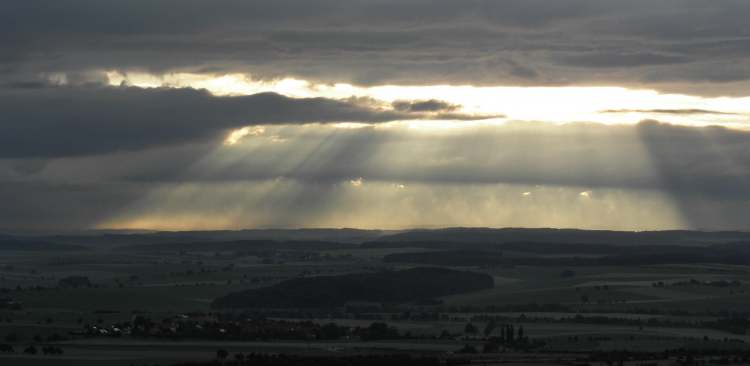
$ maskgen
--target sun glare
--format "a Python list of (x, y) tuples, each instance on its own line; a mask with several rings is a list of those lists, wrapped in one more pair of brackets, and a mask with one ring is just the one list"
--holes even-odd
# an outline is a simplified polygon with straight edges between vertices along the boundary
[(234, 145), (242, 139), (247, 136), (256, 136), (261, 135), (265, 132), (265, 128), (261, 126), (256, 126), (254, 127), (245, 127), (233, 130), (229, 134), (225, 140), (224, 144), (229, 146)]
[[(487, 87), (443, 85), (419, 86), (403, 86), (391, 85), (364, 87), (347, 84), (318, 84), (299, 79), (257, 80), (243, 74), (229, 74), (217, 75), (209, 74), (175, 73), (160, 75), (112, 71), (106, 72), (110, 85), (128, 85), (147, 88), (158, 87), (187, 87), (203, 89), (220, 96), (247, 95), (262, 92), (273, 92), (296, 98), (320, 97), (338, 99), (356, 97), (371, 98), (384, 103), (391, 103), (398, 100), (419, 100), (436, 99), (460, 106), (461, 112), (466, 113), (506, 116), (505, 120), (517, 120), (553, 123), (590, 122), (609, 124), (633, 124), (645, 119), (655, 119), (669, 123), (694, 126), (717, 125), (745, 129), (750, 125), (750, 98), (733, 98), (727, 97), (713, 98), (675, 94), (664, 94), (651, 90), (638, 90), (619, 87)], [(402, 121), (416, 128), (437, 128), (466, 126), (446, 118), (450, 123), (436, 121), (415, 123), (408, 121)], [(340, 124), (340, 127), (360, 127), (356, 124)], [(488, 123), (501, 123), (502, 120), (494, 119)]]

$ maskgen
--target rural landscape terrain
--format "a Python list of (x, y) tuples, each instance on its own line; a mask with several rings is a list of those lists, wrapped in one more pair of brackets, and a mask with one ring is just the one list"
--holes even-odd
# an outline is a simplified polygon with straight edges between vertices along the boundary
[(90, 232), (60, 235), (4, 235), (0, 241), (0, 363), (14, 365), (214, 365), (347, 365), (442, 364), (605, 365), (748, 364), (750, 353), (750, 233), (681, 231), (629, 232), (538, 229), (455, 229), (396, 231), (339, 229), (176, 232)]

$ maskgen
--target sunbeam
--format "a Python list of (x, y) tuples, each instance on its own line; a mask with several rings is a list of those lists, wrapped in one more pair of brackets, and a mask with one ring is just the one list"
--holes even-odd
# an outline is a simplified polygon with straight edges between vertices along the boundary
[[(188, 167), (175, 179), (160, 183), (140, 200), (98, 224), (102, 228), (182, 229), (190, 226), (205, 228), (350, 226), (368, 228), (391, 228), (451, 226), (530, 226), (546, 224), (556, 227), (569, 227), (633, 229), (685, 228), (681, 213), (668, 194), (661, 193), (660, 176), (635, 128), (584, 124), (563, 125), (518, 123), (501, 126), (482, 126), (458, 130), (414, 129), (407, 127), (341, 129), (334, 126), (264, 126), (232, 145), (221, 145)], [(193, 212), (210, 212), (203, 222)], [(285, 142), (278, 143), (270, 136), (282, 136)]]

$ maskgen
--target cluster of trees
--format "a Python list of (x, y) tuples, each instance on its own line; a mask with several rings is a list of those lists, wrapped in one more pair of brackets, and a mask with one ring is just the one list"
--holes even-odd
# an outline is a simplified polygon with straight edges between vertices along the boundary
[[(652, 327), (681, 327), (702, 328), (722, 330), (734, 334), (746, 334), (750, 333), (750, 320), (745, 317), (735, 315), (721, 318), (714, 320), (695, 320), (691, 321), (657, 317), (651, 317), (647, 319), (604, 316), (586, 316), (579, 314), (563, 317), (551, 318), (553, 317), (529, 317), (522, 313), (518, 318), (478, 316), (471, 320), (485, 321), (489, 320), (488, 327), (492, 322), (501, 321), (514, 321), (550, 323), (568, 323), (614, 325), (624, 325), (642, 328), (647, 326)], [(477, 334), (469, 332), (471, 323), (468, 323), (465, 330), (466, 334)], [(506, 335), (506, 339), (512, 339), (507, 337), (507, 329), (502, 333)]]
[[(524, 330), (523, 326), (518, 325), (517, 329), (513, 324), (506, 324), (498, 325), (494, 319), (490, 319), (483, 329), (483, 334), (485, 338), (491, 337), (502, 344), (512, 344), (518, 342), (523, 342), (528, 341), (528, 337)], [(470, 336), (477, 336), (480, 330), (472, 323), (470, 322), (465, 325), (464, 333)]]
[[(358, 340), (365, 341), (407, 339), (426, 339), (435, 337), (427, 335), (415, 335), (410, 332), (403, 332), (385, 322), (377, 321), (367, 326), (350, 326), (340, 325), (332, 322), (324, 324), (310, 321), (297, 321), (266, 319), (251, 319), (227, 315), (223, 318), (213, 318), (193, 319), (188, 316), (182, 316), (155, 321), (142, 316), (135, 316), (131, 322), (114, 323), (108, 326), (96, 326), (84, 325), (84, 331), (79, 334), (94, 337), (101, 336), (116, 337), (125, 336), (182, 339), (244, 340), (261, 341), (284, 340)], [(529, 343), (529, 338), (523, 327), (509, 324), (500, 324), (497, 319), (477, 317), (477, 321), (487, 320), (486, 324), (481, 330), (471, 322), (467, 323), (464, 330), (465, 336), (478, 337), (500, 345), (510, 346)], [(437, 339), (458, 339), (462, 334), (452, 334), (444, 329)]]
[[(482, 350), (483, 353), (498, 353), (501, 347), (523, 350), (529, 350), (545, 346), (544, 342), (537, 340), (531, 340), (521, 325), (517, 326), (510, 324), (498, 324), (494, 319), (490, 319), (484, 327), (482, 332), (484, 343)], [(473, 323), (469, 322), (464, 329), (464, 333), (470, 337), (478, 336), (479, 330)], [(472, 345), (467, 345), (457, 352), (461, 353), (479, 353), (478, 349)]]
[(490, 288), (495, 285), (491, 275), (440, 268), (415, 268), (401, 271), (385, 271), (374, 273), (364, 273), (291, 279), (272, 286), (235, 293), (216, 299), (211, 306), (215, 308), (327, 308), (340, 307), (351, 301), (366, 301), (384, 303), (401, 303), (410, 302)]
[(707, 286), (724, 288), (725, 287), (739, 287), (743, 284), (738, 280), (726, 280), (704, 281), (700, 281), (696, 279), (692, 278), (690, 280), (684, 281), (675, 282), (670, 284), (662, 281), (659, 281), (652, 283), (652, 287), (660, 287), (673, 286), (677, 287), (686, 286), (698, 286), (702, 285)]
[(58, 287), (63, 288), (87, 288), (93, 286), (88, 277), (84, 276), (69, 276), (64, 278), (63, 278), (58, 281)]

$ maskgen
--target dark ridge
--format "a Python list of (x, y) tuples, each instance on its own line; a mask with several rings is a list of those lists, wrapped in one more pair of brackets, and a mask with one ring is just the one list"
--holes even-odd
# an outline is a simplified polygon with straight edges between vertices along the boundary
[(230, 230), (180, 231), (134, 232), (106, 232), (96, 231), (71, 234), (39, 235), (28, 234), (24, 236), (30, 239), (60, 243), (74, 244), (100, 248), (109, 248), (132, 245), (185, 243), (206, 242), (222, 242), (252, 240), (281, 241), (319, 241), (358, 244), (367, 241), (374, 240), (383, 235), (393, 233), (392, 231), (351, 229), (347, 228), (335, 229), (264, 229)]
[(168, 252), (191, 251), (230, 251), (275, 250), (327, 250), (353, 248), (353, 244), (347, 244), (335, 242), (315, 241), (285, 241), (263, 240), (240, 240), (238, 241), (217, 242), (205, 241), (182, 243), (150, 244), (121, 246), (114, 249), (118, 251), (145, 252)]
[[(395, 253), (384, 256), (384, 261), (390, 263), (405, 263), (431, 265), (466, 266), (511, 265), (560, 265), (569, 266), (602, 265), (647, 265), (670, 264), (690, 264), (707, 263), (741, 265), (750, 265), (750, 243), (740, 243), (719, 244), (708, 247), (660, 246), (619, 247), (603, 245), (599, 247), (580, 246), (573, 244), (541, 244), (537, 246), (533, 243), (523, 243), (523, 246), (513, 246), (516, 251), (529, 254), (529, 256), (503, 256), (502, 251), (462, 250), (448, 250), (424, 252)], [(533, 254), (551, 254), (564, 256), (555, 257), (533, 256)], [(603, 254), (595, 257), (580, 256), (588, 253)], [(504, 245), (497, 245), (497, 249), (509, 249)]]
[(667, 245), (704, 246), (731, 242), (750, 241), (750, 233), (746, 232), (732, 231), (708, 232), (683, 230), (659, 231), (645, 231), (641, 232), (594, 230), (564, 229), (549, 229), (505, 228), (501, 229), (485, 228), (446, 228), (430, 230), (413, 230), (384, 236), (372, 241), (367, 242), (362, 245), (368, 247), (407, 246), (402, 243), (476, 243), (495, 244), (519, 242), (552, 243), (606, 244), (615, 245)]
[(88, 248), (82, 246), (70, 244), (62, 244), (44, 241), (29, 239), (31, 240), (18, 239), (6, 237), (0, 239), (0, 250), (29, 251), (73, 251), (88, 250)]
[(239, 230), (141, 232), (95, 231), (52, 235), (27, 233), (22, 236), (0, 236), (0, 240), (6, 238), (79, 245), (100, 248), (109, 248), (131, 245), (242, 241), (247, 240), (290, 241), (316, 241), (361, 244), (365, 247), (400, 247), (417, 244), (424, 247), (451, 248), (449, 243), (465, 245), (472, 243), (493, 244), (500, 244), (530, 242), (537, 243), (566, 243), (622, 245), (674, 245), (697, 246), (736, 242), (750, 242), (750, 233), (733, 231), (715, 232), (690, 231), (686, 230), (634, 232), (622, 231), (535, 228), (462, 228), (424, 229), (400, 231), (348, 229), (321, 229), (261, 229)]
[(557, 243), (524, 241), (520, 242), (504, 242), (500, 243), (478, 242), (440, 241), (406, 241), (404, 242), (372, 242), (361, 245), (365, 248), (417, 248), (449, 250), (498, 251), (503, 250), (539, 254), (608, 254), (627, 253), (632, 251), (635, 246), (640, 252), (658, 253), (679, 250), (691, 250), (704, 247), (696, 246), (674, 245), (644, 244), (637, 244), (629, 246), (597, 243), (571, 243), (561, 242)]
[(301, 278), (291, 279), (272, 286), (233, 293), (217, 299), (211, 305), (215, 308), (328, 308), (344, 306), (347, 302), (356, 301), (390, 303), (404, 303), (469, 292), (494, 287), (494, 281), (491, 276), (484, 274), (440, 268), (414, 268), (408, 270)]

